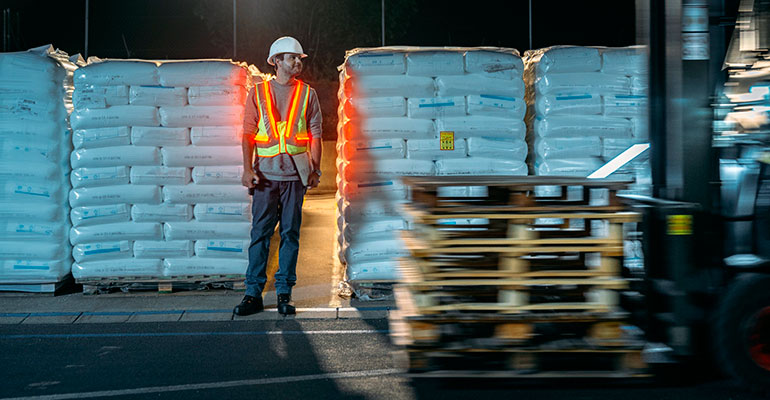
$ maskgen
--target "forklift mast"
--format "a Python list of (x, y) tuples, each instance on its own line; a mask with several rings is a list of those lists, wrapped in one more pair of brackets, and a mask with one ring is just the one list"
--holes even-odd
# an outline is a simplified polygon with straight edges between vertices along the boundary
[[(715, 306), (716, 295), (725, 281), (724, 271), (720, 266), (725, 253), (722, 249), (725, 235), (721, 220), (721, 191), (719, 173), (719, 150), (713, 146), (713, 100), (718, 88), (724, 86), (726, 74), (722, 66), (737, 12), (737, 0), (636, 0), (637, 43), (646, 45), (649, 50), (649, 130), (654, 199), (637, 200), (645, 218), (639, 228), (642, 233), (645, 262), (645, 284), (646, 304), (642, 307), (648, 339), (668, 345), (677, 356), (694, 356), (702, 353), (709, 338), (701, 333), (707, 330), (710, 312)], [(706, 253), (703, 249), (718, 249)]]

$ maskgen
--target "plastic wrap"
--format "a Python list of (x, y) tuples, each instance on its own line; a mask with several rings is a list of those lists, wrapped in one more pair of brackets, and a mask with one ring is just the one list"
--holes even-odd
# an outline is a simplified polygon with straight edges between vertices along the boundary
[[(445, 165), (444, 174), (526, 174), (527, 167), (523, 160), (526, 156), (524, 113), (526, 109), (522, 59), (515, 50), (498, 48), (446, 48), (386, 47), (370, 49), (355, 49), (348, 52), (340, 73), (337, 176), (338, 240), (340, 261), (347, 264), (348, 280), (393, 279), (396, 275), (394, 259), (406, 252), (396, 233), (409, 225), (400, 215), (400, 203), (407, 198), (407, 187), (400, 181), (401, 176), (442, 174), (440, 165)], [(495, 147), (494, 156), (510, 159), (469, 158), (466, 138), (477, 138), (474, 145), (478, 154)]]

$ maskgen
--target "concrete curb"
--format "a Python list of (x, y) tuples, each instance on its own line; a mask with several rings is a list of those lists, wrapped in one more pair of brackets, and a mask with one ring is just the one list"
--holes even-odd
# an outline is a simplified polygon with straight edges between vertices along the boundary
[(276, 309), (268, 309), (260, 313), (244, 317), (233, 315), (232, 310), (222, 309), (162, 310), (122, 311), (49, 312), (17, 313), (0, 313), (0, 325), (19, 324), (64, 324), (158, 322), (234, 321), (295, 319), (304, 320), (370, 319), (382, 319), (387, 318), (390, 310), (388, 307), (372, 307), (369, 308), (298, 308), (296, 316), (284, 316), (278, 313)]

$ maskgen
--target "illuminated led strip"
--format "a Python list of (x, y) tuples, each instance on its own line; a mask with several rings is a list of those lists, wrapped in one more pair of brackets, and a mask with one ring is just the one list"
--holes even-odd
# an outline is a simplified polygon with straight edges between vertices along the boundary
[(273, 131), (275, 137), (279, 139), (279, 133), (277, 127), (276, 120), (275, 122), (274, 112), (271, 95), (269, 91), (269, 81), (263, 81), (263, 90), (267, 105), (267, 111), (270, 123), (271, 128)]
[(295, 120), (298, 102), (302, 84), (300, 81), (297, 81), (296, 88), (294, 92), (288, 118), (285, 136), (286, 138), (290, 137), (293, 125)]

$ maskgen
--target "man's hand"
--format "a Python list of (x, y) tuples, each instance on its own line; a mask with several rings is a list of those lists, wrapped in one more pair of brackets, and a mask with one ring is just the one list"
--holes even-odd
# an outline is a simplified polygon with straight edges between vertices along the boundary
[(250, 189), (255, 188), (257, 183), (259, 182), (259, 178), (252, 169), (248, 168), (249, 169), (244, 169), (242, 176), (242, 185)]
[(319, 186), (320, 182), (320, 177), (317, 173), (313, 172), (312, 171), (308, 178), (308, 188), (311, 189), (315, 188), (315, 187)]

